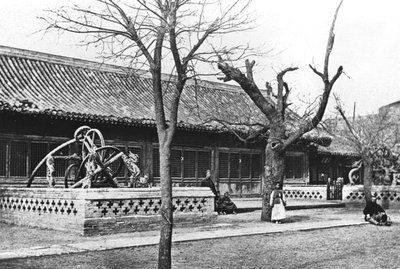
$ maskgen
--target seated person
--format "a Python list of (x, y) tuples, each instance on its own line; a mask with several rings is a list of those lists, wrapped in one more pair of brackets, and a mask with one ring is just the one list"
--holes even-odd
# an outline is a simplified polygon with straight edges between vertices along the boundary
[(373, 224), (381, 226), (384, 225), (390, 226), (391, 224), (390, 220), (388, 220), (388, 216), (387, 216), (385, 211), (380, 205), (376, 203), (377, 198), (376, 197), (372, 197), (371, 203), (367, 203), (366, 207), (364, 208), (363, 212), (365, 216), (365, 221), (367, 221)]
[(223, 214), (237, 214), (237, 207), (231, 200), (229, 194), (229, 192), (225, 192), (224, 195), (217, 200), (217, 203), (216, 207), (218, 214), (222, 213)]

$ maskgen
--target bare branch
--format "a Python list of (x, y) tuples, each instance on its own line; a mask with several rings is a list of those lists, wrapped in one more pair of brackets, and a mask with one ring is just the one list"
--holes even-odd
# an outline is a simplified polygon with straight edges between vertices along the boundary
[(326, 109), (328, 102), (330, 94), (334, 84), (339, 77), (343, 71), (342, 65), (339, 67), (336, 74), (333, 79), (329, 82), (329, 76), (328, 72), (329, 66), (329, 60), (330, 54), (332, 50), (334, 42), (334, 28), (337, 16), (342, 2), (341, 2), (336, 10), (331, 26), (328, 39), (328, 43), (326, 49), (324, 65), (324, 73), (322, 74), (310, 65), (310, 67), (315, 73), (321, 77), (324, 83), (324, 90), (320, 102), (318, 109), (312, 119), (299, 127), (297, 131), (290, 136), (285, 142), (282, 148), (285, 149), (304, 134), (309, 131), (316, 127), (322, 119)]
[(337, 101), (337, 106), (336, 108), (341, 116), (345, 122), (347, 127), (354, 139), (354, 140), (359, 142), (360, 140), (360, 138), (355, 134), (353, 126), (351, 125), (349, 121), (345, 115), (345, 114), (340, 104)]
[(326, 49), (324, 65), (324, 74), (325, 78), (329, 79), (328, 70), (329, 66), (329, 62), (330, 54), (331, 54), (334, 43), (335, 36), (334, 31), (334, 29), (338, 13), (341, 6), (343, 2), (343, 0), (342, 0), (336, 10), (331, 26)]
[(310, 64), (309, 66), (315, 74), (316, 74), (321, 77), (321, 78), (324, 82), (325, 76), (324, 78), (324, 74), (323, 74), (316, 69), (315, 67)]
[(233, 80), (237, 82), (253, 101), (256, 105), (264, 114), (271, 122), (276, 114), (275, 106), (269, 101), (265, 98), (257, 86), (238, 69), (230, 66), (221, 59), (218, 64), (218, 68), (225, 74), (225, 77), (221, 79), (226, 82), (227, 81)]
[[(268, 126), (257, 124), (235, 123), (227, 121), (220, 119), (215, 118), (211, 120), (219, 123), (225, 127), (229, 132), (233, 134), (242, 142), (246, 144), (252, 143), (255, 140), (262, 136), (265, 136), (266, 134), (269, 130), (269, 126)], [(240, 131), (240, 129), (234, 127), (237, 126), (255, 126), (262, 127), (255, 130), (257, 131), (251, 132), (250, 131), (246, 132)]]
[(255, 64), (255, 63), (254, 59), (251, 63), (247, 58), (245, 62), (246, 68), (247, 78), (254, 84), (253, 72), (253, 68)]
[[(283, 77), (284, 77), (286, 73), (291, 72), (298, 70), (298, 68), (296, 67), (290, 67), (285, 69), (278, 73), (277, 78), (278, 83), (277, 100), (277, 109), (281, 115), (282, 118), (286, 117), (285, 116), (285, 110), (287, 106), (286, 103), (287, 96), (285, 97), (288, 93), (289, 92), (287, 83), (283, 81)], [(283, 93), (284, 89), (286, 89), (286, 93), (285, 94)]]

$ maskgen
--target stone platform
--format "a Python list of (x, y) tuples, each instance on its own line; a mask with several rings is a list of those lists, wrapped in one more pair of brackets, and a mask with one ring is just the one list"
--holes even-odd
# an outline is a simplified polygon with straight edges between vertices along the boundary
[[(0, 222), (59, 230), (65, 230), (75, 232), (82, 235), (106, 234), (128, 232), (145, 231), (158, 229), (161, 217), (159, 213), (161, 202), (159, 188), (142, 188), (138, 189), (124, 188), (69, 189), (55, 188), (0, 188)], [(209, 188), (188, 188), (178, 187), (173, 189), (174, 225), (178, 226), (183, 225), (187, 226), (214, 221), (217, 214), (213, 211), (214, 205), (213, 194)]]

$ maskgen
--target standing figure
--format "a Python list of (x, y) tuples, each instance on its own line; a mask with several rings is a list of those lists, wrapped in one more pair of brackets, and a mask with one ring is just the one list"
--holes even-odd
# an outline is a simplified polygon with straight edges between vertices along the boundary
[(214, 211), (217, 210), (217, 202), (219, 198), (219, 192), (218, 192), (212, 179), (211, 178), (211, 172), (212, 171), (208, 170), (206, 172), (206, 178), (202, 180), (200, 186), (203, 187), (209, 187), (210, 189), (213, 193), (215, 195), (214, 200)]
[(133, 188), (134, 187), (136, 186), (136, 182), (139, 180), (140, 172), (140, 168), (138, 167), (139, 157), (138, 155), (131, 152), (129, 152), (128, 156), (124, 154), (123, 153), (122, 158), (127, 168), (130, 173), (130, 182), (129, 187)]
[(270, 198), (270, 206), (272, 207), (271, 220), (273, 222), (279, 223), (286, 218), (286, 212), (285, 207), (286, 203), (284, 197), (283, 192), (281, 188), (281, 184), (277, 182), (275, 190), (271, 193)]
[(55, 169), (55, 164), (54, 157), (50, 155), (46, 160), (46, 179), (48, 183), (50, 188), (53, 188), (55, 185), (55, 181), (53, 176)]
[(207, 170), (205, 179), (202, 180), (200, 186), (203, 187), (209, 187), (216, 197), (218, 197), (218, 193), (216, 189), (215, 185), (211, 178), (211, 171), (209, 170)]

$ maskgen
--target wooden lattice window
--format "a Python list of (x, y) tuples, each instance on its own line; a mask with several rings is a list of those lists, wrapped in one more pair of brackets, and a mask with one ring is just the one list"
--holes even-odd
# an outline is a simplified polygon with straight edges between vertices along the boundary
[(231, 153), (230, 160), (230, 178), (239, 178), (239, 165), (240, 167), (239, 158), (239, 154), (237, 153)]
[[(191, 179), (198, 178), (204, 178), (208, 169), (210, 169), (211, 161), (211, 154), (209, 151), (192, 149), (182, 149), (176, 148), (171, 150), (171, 155), (170, 159), (171, 163), (171, 176), (175, 178), (187, 178)], [(160, 175), (159, 171), (160, 167), (159, 158), (159, 153), (158, 148), (153, 148), (153, 177), (159, 177)]]
[[(31, 143), (30, 164), (30, 174), (31, 174), (39, 163), (48, 153), (48, 144), (46, 143)], [(45, 163), (36, 171), (35, 176), (38, 177), (45, 177), (46, 175), (46, 165)]]
[(302, 153), (295, 153), (297, 154), (291, 153), (287, 153), (285, 161), (285, 175), (286, 179), (302, 179), (305, 171), (304, 170), (304, 154)]
[(294, 178), (294, 156), (286, 156), (285, 165), (285, 175), (287, 179), (292, 178)]
[(251, 155), (249, 154), (241, 154), (241, 162), (240, 160), (241, 168), (241, 177), (244, 178), (250, 178), (251, 162)]
[(184, 153), (184, 178), (193, 178), (197, 175), (195, 175), (196, 170), (196, 152), (194, 151), (189, 151), (185, 150)]
[(304, 160), (303, 156), (297, 156), (295, 157), (294, 166), (294, 174), (295, 178), (303, 178), (304, 168)]
[(229, 154), (227, 153), (220, 153), (219, 156), (219, 178), (228, 178), (229, 176)]
[(11, 141), (10, 158), (10, 176), (17, 176), (26, 177), (27, 175), (27, 159), (28, 147), (26, 142), (19, 142), (13, 141), (12, 143)]
[(260, 178), (261, 174), (260, 164), (261, 162), (261, 155), (259, 154), (252, 154), (251, 170), (251, 174), (252, 178)]
[(153, 176), (156, 177), (160, 177), (160, 159), (159, 150), (158, 148), (154, 148), (153, 151)]
[(257, 179), (260, 178), (260, 173), (261, 169), (260, 168), (261, 154), (244, 153), (236, 152), (219, 152), (219, 178), (230, 178), (234, 179), (243, 178), (253, 178)]
[(170, 162), (171, 160), (171, 176), (174, 177), (181, 177), (181, 171), (182, 163), (181, 151), (179, 150), (172, 150), (171, 153)]
[(5, 141), (0, 140), (0, 176), (6, 176), (6, 171), (7, 153), (7, 142)]
[(206, 175), (206, 171), (210, 169), (211, 159), (211, 153), (208, 151), (199, 151), (198, 154), (198, 177), (200, 178), (204, 178)]

